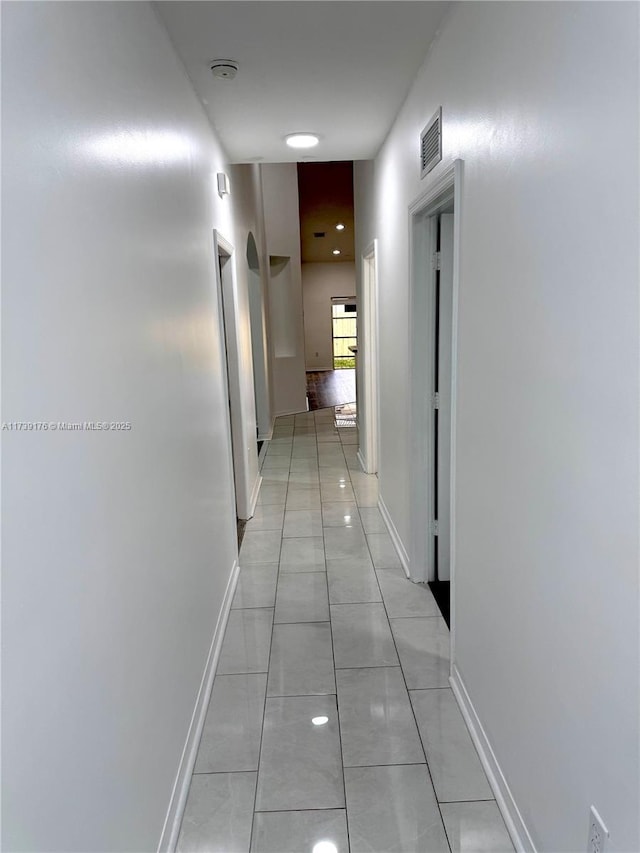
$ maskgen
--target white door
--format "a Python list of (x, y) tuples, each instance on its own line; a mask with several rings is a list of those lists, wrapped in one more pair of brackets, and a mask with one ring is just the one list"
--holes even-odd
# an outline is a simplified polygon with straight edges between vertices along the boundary
[(440, 267), (436, 290), (436, 369), (435, 373), (436, 391), (439, 396), (436, 424), (436, 474), (435, 491), (438, 532), (436, 548), (436, 568), (438, 581), (450, 581), (450, 553), (451, 549), (450, 534), (451, 506), (451, 414), (452, 324), (453, 302), (453, 248), (454, 214), (441, 214), (440, 219), (440, 233), (439, 237)]

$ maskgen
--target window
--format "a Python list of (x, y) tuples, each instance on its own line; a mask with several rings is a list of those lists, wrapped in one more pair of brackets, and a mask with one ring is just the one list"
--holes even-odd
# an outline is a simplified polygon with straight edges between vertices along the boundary
[(355, 297), (332, 298), (332, 325), (333, 347), (333, 369), (355, 368), (355, 355), (348, 348), (357, 345), (357, 314)]

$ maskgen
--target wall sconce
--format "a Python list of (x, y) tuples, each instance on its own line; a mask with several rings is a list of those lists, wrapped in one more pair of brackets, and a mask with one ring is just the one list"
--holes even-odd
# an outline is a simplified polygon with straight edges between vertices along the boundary
[(217, 173), (217, 179), (218, 193), (222, 199), (226, 195), (230, 195), (230, 189), (228, 176), (223, 172), (219, 172), (221, 173)]

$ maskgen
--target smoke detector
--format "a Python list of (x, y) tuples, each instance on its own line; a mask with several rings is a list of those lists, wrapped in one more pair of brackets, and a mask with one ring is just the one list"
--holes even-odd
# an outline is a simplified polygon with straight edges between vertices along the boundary
[(211, 61), (209, 68), (214, 77), (231, 80), (235, 78), (239, 68), (238, 63), (232, 60), (222, 59)]

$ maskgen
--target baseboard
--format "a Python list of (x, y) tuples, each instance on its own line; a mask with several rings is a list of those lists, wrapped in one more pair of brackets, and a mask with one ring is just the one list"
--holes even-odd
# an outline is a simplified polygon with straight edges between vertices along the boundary
[(276, 418), (289, 416), (297, 414), (304, 414), (308, 412), (308, 408), (303, 409), (297, 408), (296, 409), (277, 412), (275, 416)]
[(386, 526), (407, 578), (410, 578), (410, 572), (409, 568), (410, 564), (409, 556), (383, 499), (380, 495), (378, 501), (378, 507), (385, 522)]
[(205, 720), (225, 631), (238, 578), (240, 568), (237, 560), (235, 560), (228, 582), (209, 652), (179, 765), (158, 847), (158, 853), (171, 853), (175, 850), (201, 736)]
[(361, 448), (359, 448), (357, 454), (357, 458), (360, 465), (364, 473), (368, 473), (364, 458), (361, 451)]
[(259, 467), (261, 468), (263, 462), (268, 450), (269, 445), (267, 440), (262, 446), (258, 455), (258, 459)]
[(498, 762), (457, 667), (454, 662), (450, 679), (450, 684), (468, 728), (495, 797), (496, 801), (517, 853), (538, 853)]
[(257, 437), (258, 441), (268, 441), (272, 439), (273, 435), (273, 431), (275, 423), (275, 418), (272, 418), (270, 426), (266, 433), (262, 434), (259, 433)]
[(259, 474), (254, 484), (250, 498), (249, 507), (249, 511), (250, 513), (249, 518), (252, 518), (255, 513), (255, 509), (256, 505), (262, 482), (262, 476)]

